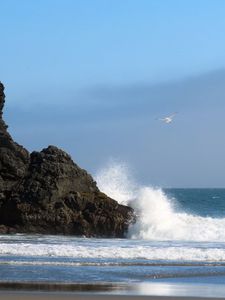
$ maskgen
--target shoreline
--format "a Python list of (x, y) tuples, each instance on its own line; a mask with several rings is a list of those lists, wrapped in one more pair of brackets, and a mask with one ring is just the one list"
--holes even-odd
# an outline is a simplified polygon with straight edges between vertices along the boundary
[(134, 295), (112, 295), (94, 294), (68, 293), (39, 292), (11, 291), (0, 291), (0, 299), (9, 300), (49, 300), (53, 299), (60, 300), (71, 300), (69, 299), (79, 300), (126, 300), (130, 299), (135, 300), (174, 300), (172, 299), (181, 300), (199, 300), (203, 299), (212, 300), (225, 299), (224, 297), (217, 298), (213, 297), (205, 297), (177, 296), (170, 296), (138, 295), (140, 296)]
[(205, 299), (212, 300), (225, 299), (225, 288), (217, 284), (211, 284), (199, 285), (191, 284), (187, 285), (183, 284), (155, 283), (135, 283), (131, 284), (119, 283), (82, 283), (36, 282), (0, 282), (0, 299), (9, 300), (45, 300), (49, 299), (64, 300), (68, 299), (81, 300), (116, 300), (114, 299), (123, 300), (129, 299), (136, 300), (155, 300), (168, 300), (172, 299), (183, 300), (198, 300)]
[(30, 282), (0, 281), (0, 293), (5, 291), (26, 292), (44, 293), (46, 292), (55, 293), (59, 292), (66, 293), (106, 293), (118, 291), (126, 291), (131, 290), (131, 286), (127, 284), (113, 283), (74, 283), (52, 282)]

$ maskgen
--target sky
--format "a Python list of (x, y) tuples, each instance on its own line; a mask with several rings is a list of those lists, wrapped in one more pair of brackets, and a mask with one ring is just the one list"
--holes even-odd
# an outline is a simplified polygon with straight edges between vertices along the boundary
[[(6, 100), (4, 118), (14, 139), (30, 151), (40, 150), (52, 143), (68, 152), (79, 165), (94, 174), (111, 160), (126, 163), (137, 180), (141, 184), (165, 187), (225, 187), (225, 141), (224, 137), (225, 115), (225, 1), (221, 0), (153, 0), (41, 0), (37, 1), (23, 0), (0, 0), (1, 15), (0, 20), (0, 80), (5, 84)], [(158, 118), (178, 112), (170, 126), (162, 123)]]

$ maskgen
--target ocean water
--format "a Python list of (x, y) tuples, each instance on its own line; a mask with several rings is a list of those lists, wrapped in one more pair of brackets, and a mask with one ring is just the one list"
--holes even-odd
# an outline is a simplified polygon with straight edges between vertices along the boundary
[(112, 286), (111, 291), (129, 293), (167, 295), (215, 296), (220, 297), (225, 296), (225, 189), (164, 189), (139, 185), (134, 182), (125, 166), (114, 164), (98, 172), (96, 178), (100, 189), (121, 203), (130, 205), (136, 210), (137, 222), (130, 226), (126, 239), (112, 239), (80, 238), (68, 236), (52, 236), (17, 234), (0, 236), (0, 285), (6, 282), (15, 283), (22, 282), (74, 284), (100, 286)]

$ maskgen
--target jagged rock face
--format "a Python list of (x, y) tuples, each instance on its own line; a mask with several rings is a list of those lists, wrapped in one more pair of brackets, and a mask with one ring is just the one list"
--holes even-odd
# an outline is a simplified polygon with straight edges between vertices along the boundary
[(5, 100), (4, 87), (2, 83), (0, 81), (0, 118), (2, 118), (2, 113), (4, 105)]
[(0, 82), (0, 202), (9, 197), (10, 192), (15, 185), (23, 178), (26, 172), (27, 167), (29, 163), (29, 155), (28, 151), (21, 146), (15, 143), (7, 131), (7, 127), (4, 122), (2, 118), (2, 110), (4, 106), (5, 98), (4, 91), (4, 87)]
[(132, 219), (133, 212), (131, 208), (119, 204), (114, 200), (101, 193), (92, 177), (87, 172), (76, 165), (68, 154), (54, 146), (50, 146), (40, 152), (34, 152), (30, 154), (25, 149), (14, 142), (8, 133), (2, 117), (2, 110), (4, 103), (4, 87), (0, 84), (0, 123), (2, 120), (2, 126), (0, 128), (0, 196), (0, 232), (18, 232), (60, 234), (69, 234), (91, 236), (116, 237), (123, 237), (127, 231), (129, 223)]

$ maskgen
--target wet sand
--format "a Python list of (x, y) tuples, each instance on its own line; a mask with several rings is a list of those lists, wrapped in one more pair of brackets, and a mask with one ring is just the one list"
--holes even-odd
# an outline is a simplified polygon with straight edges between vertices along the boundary
[(126, 300), (130, 299), (133, 300), (170, 300), (174, 299), (179, 300), (198, 300), (203, 299), (212, 300), (225, 299), (225, 298), (219, 298), (191, 297), (157, 296), (141, 296), (123, 295), (125, 296), (117, 295), (85, 295), (70, 293), (55, 293), (47, 292), (43, 293), (37, 292), (39, 293), (31, 292), (12, 292), (8, 291), (6, 292), (0, 292), (0, 299), (9, 300), (49, 300), (53, 299), (58, 300), (68, 300), (72, 299), (77, 300)]
[(196, 286), (192, 285), (184, 286), (186, 285), (169, 285), (147, 284), (144, 289), (138, 289), (138, 285), (117, 284), (103, 283), (99, 284), (59, 283), (33, 282), (0, 282), (0, 299), (9, 300), (45, 300), (49, 299), (64, 300), (70, 299), (79, 300), (127, 300), (129, 299), (134, 300), (168, 300), (172, 299), (181, 300), (196, 300), (205, 299), (212, 300), (225, 299), (225, 289), (222, 284), (222, 290), (218, 292), (220, 285), (212, 285), (208, 284), (203, 286), (199, 285)]

